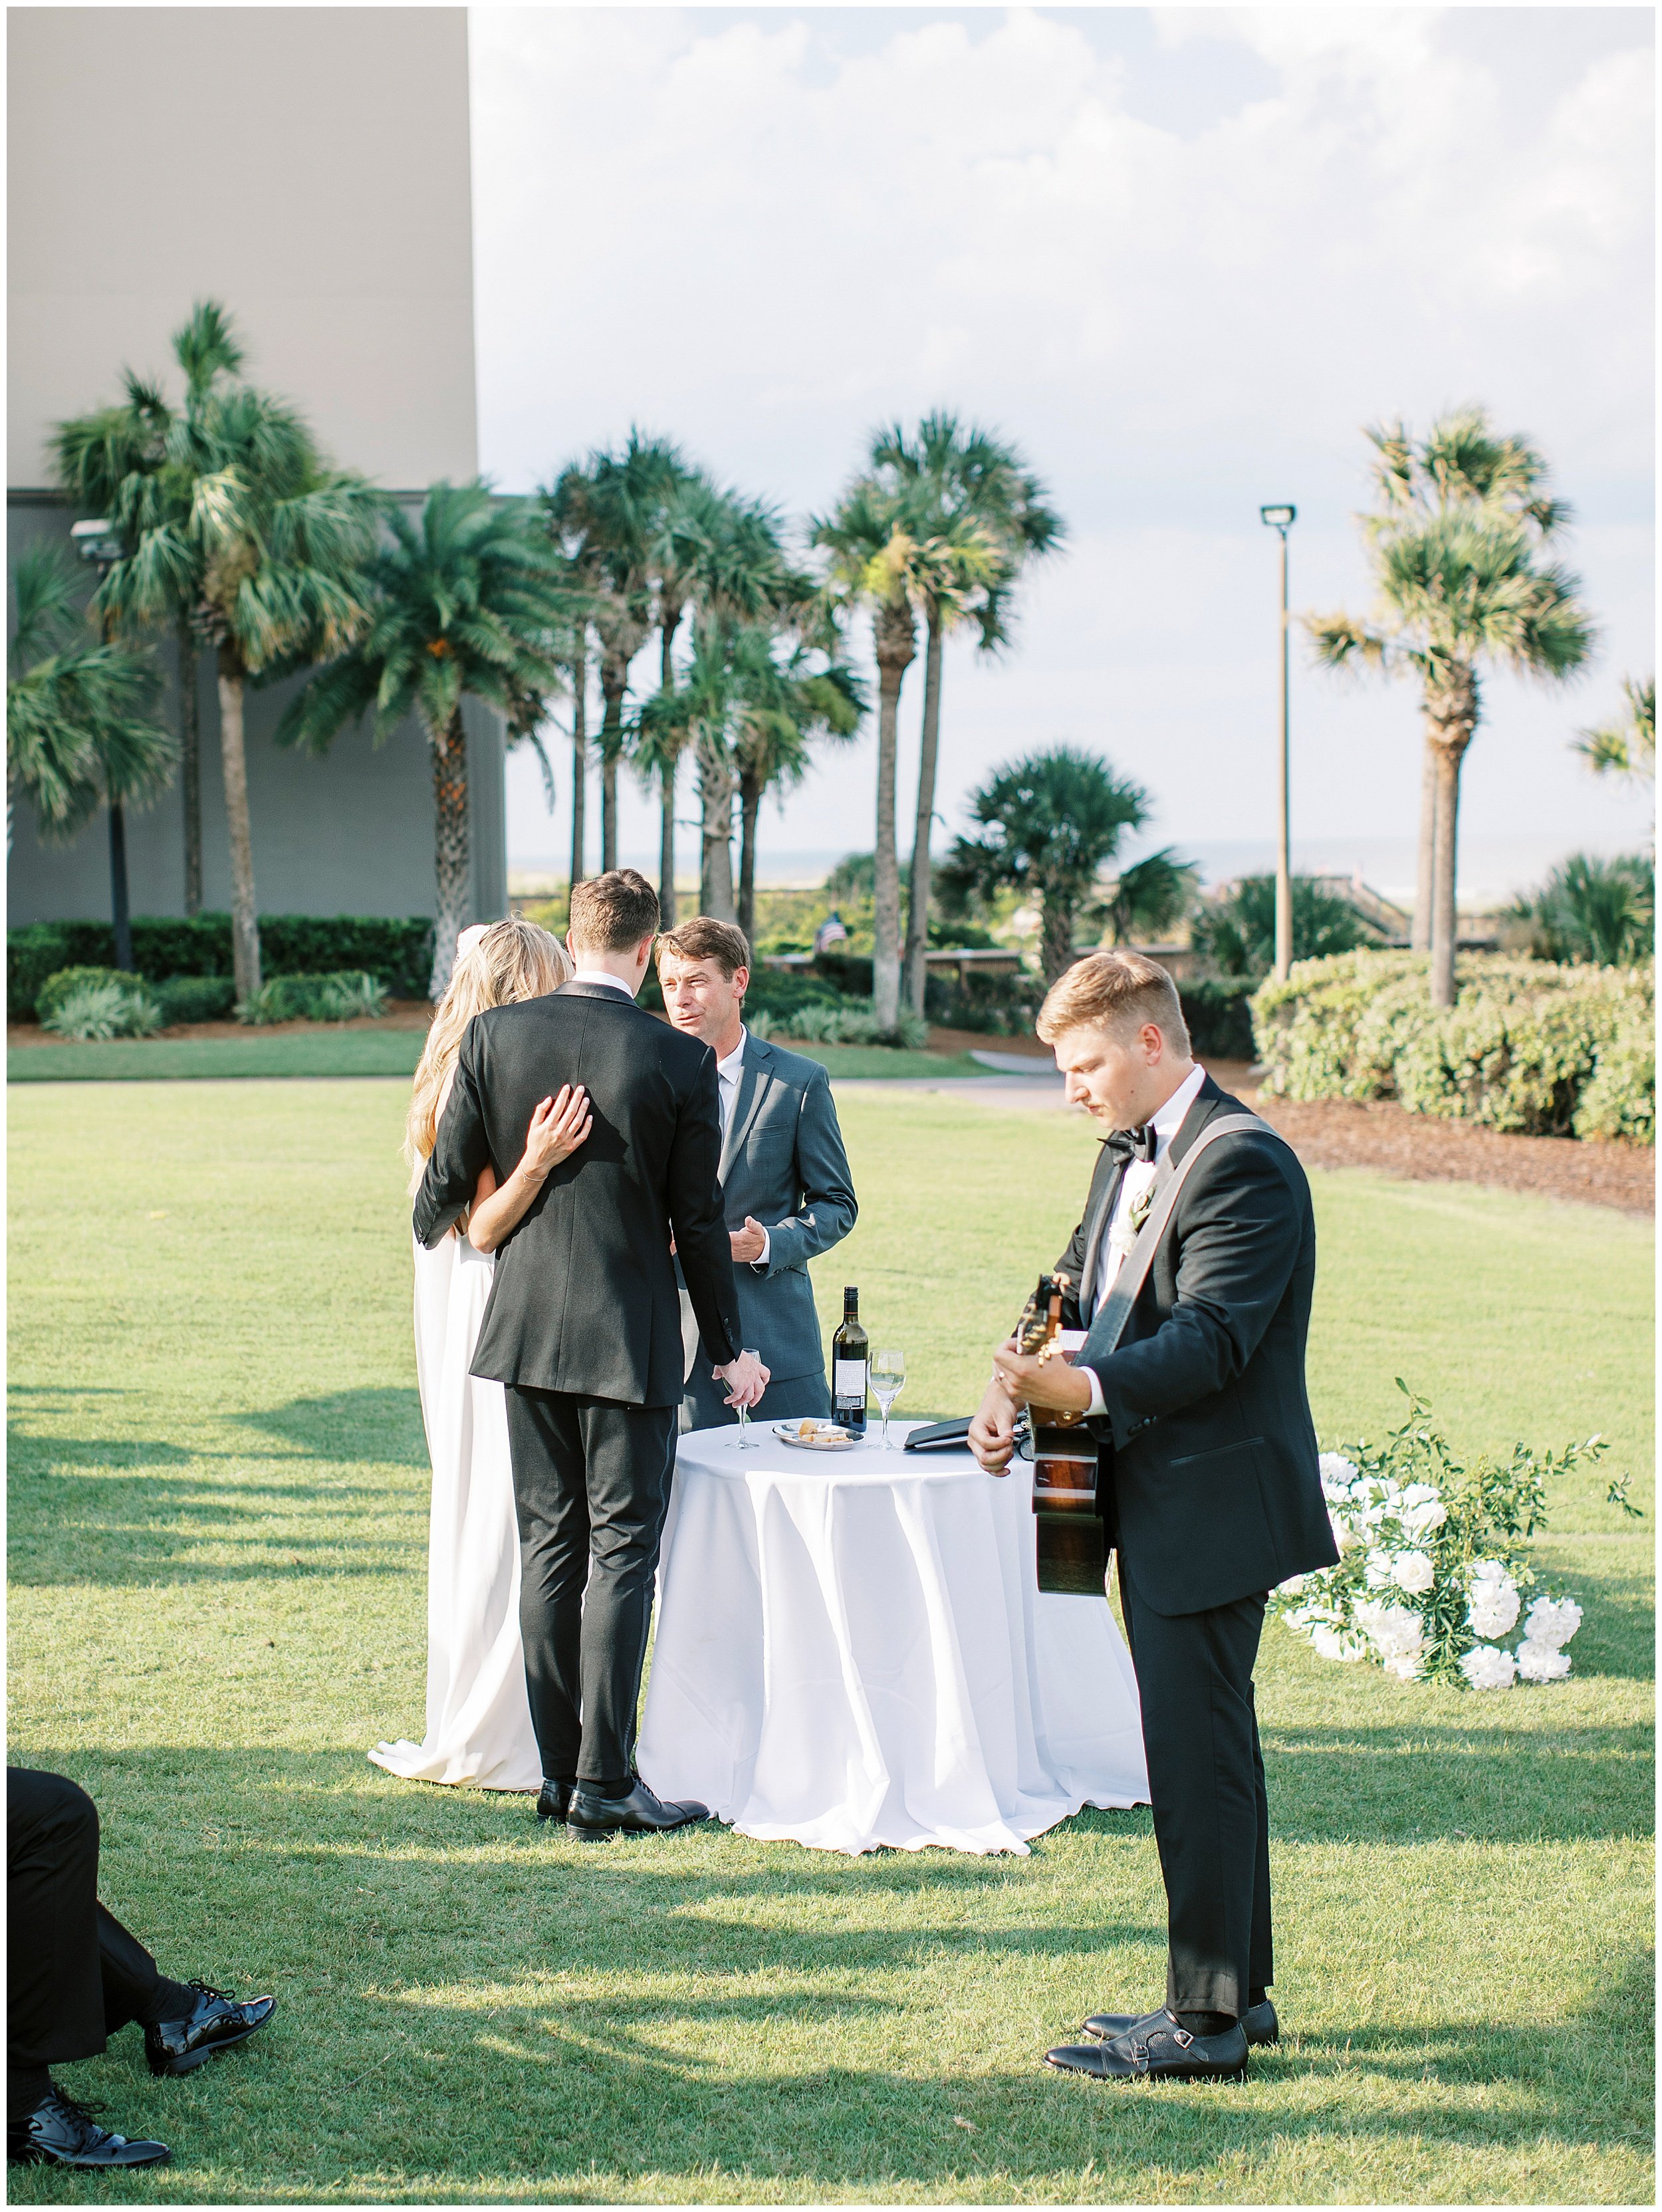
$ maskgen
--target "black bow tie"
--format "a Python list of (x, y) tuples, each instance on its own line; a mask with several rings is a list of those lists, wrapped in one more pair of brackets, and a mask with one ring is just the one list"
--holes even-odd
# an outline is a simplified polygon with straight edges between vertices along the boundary
[(1157, 1134), (1150, 1124), (1135, 1129), (1113, 1131), (1106, 1140), (1106, 1148), (1123, 1167), (1135, 1159), (1151, 1163), (1156, 1158)]

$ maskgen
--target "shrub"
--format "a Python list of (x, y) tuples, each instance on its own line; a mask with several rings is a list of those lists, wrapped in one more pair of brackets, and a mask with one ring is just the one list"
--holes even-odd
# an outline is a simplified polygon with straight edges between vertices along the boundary
[(1628, 855), (1609, 859), (1577, 854), (1552, 872), (1540, 889), (1513, 904), (1507, 917), (1507, 934), (1536, 958), (1616, 966), (1630, 964), (1647, 957), (1654, 934), (1654, 864), (1648, 855)]
[[(1222, 898), (1200, 905), (1192, 926), (1191, 944), (1212, 970), (1224, 975), (1247, 975), (1259, 980), (1269, 973), (1275, 961), (1276, 878), (1271, 875), (1242, 878)], [(1316, 878), (1295, 876), (1292, 880), (1293, 954), (1296, 962), (1337, 954), (1374, 941), (1374, 933), (1348, 900), (1323, 890)]]
[(1358, 951), (1295, 965), (1286, 982), (1263, 984), (1252, 1002), (1255, 1035), (1269, 1089), (1295, 1098), (1396, 1099), (1410, 1109), (1528, 1133), (1618, 1136), (1643, 1144), (1654, 1142), (1653, 970), (1568, 966), (1493, 956), (1466, 957), (1457, 966), (1457, 1004), (1446, 1011), (1430, 1006), (1425, 955)]
[(187, 975), (170, 978), (154, 987), (153, 994), (162, 1011), (167, 1025), (227, 1019), (234, 1006), (234, 984), (230, 977)]
[(925, 993), (925, 1012), (930, 1019), (942, 1024), (992, 1036), (1022, 1036), (1031, 1033), (1045, 988), (1042, 979), (1023, 969), (989, 974), (973, 966), (956, 974), (926, 973)]
[(1180, 999), (1195, 1055), (1202, 1059), (1251, 1060), (1255, 1053), (1251, 1008), (1254, 981), (1248, 976), (1203, 976), (1179, 984)]
[[(69, 1039), (87, 1041), (149, 1036), (163, 1025), (162, 1011), (145, 989), (109, 970), (109, 980), (79, 981), (56, 1000), (42, 1025), (53, 1033)], [(97, 975), (100, 971), (83, 969), (82, 976)]]
[[(264, 965), (276, 973), (362, 970), (375, 975), (395, 997), (425, 998), (431, 966), (432, 923), (427, 917), (263, 916), (260, 927)], [(114, 954), (113, 931), (109, 922), (74, 921), (35, 924), (8, 933), (8, 1017), (23, 1022), (37, 1017), (39, 988), (48, 976), (74, 964), (110, 964)], [(192, 918), (136, 917), (131, 923), (135, 969), (150, 983), (185, 977), (233, 975), (231, 920), (226, 914), (206, 914)]]
[(903, 1009), (893, 1030), (882, 1029), (869, 1008), (828, 1006), (805, 1006), (775, 1027), (774, 1034), (779, 1037), (828, 1043), (920, 1049), (927, 1043), (927, 1024), (911, 1012)]
[(105, 965), (82, 964), (64, 968), (45, 979), (38, 992), (38, 1014), (43, 1025), (52, 1025), (52, 1019), (69, 999), (84, 991), (114, 985), (132, 995), (143, 994), (145, 987), (140, 975)]
[(266, 1025), (298, 1019), (334, 1023), (363, 1016), (379, 1018), (385, 1012), (387, 994), (376, 978), (360, 969), (331, 973), (278, 975), (265, 982), (253, 996), (237, 1007), (238, 1020), (254, 1025)]

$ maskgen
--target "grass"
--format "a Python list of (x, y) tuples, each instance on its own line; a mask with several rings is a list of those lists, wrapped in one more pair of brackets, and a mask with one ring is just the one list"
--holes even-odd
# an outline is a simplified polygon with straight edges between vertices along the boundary
[[(314, 1031), (232, 1037), (133, 1039), (11, 1047), (8, 1054), (8, 1083), (409, 1077), (415, 1072), (425, 1033), (411, 1029), (334, 1028), (321, 1025)], [(988, 1072), (967, 1055), (791, 1042), (787, 1047), (822, 1062), (840, 1078), (985, 1078)]]
[[(154, 2180), (13, 2174), (16, 2201), (1288, 2201), (1651, 2202), (1650, 1524), (1634, 1534), (1580, 1486), (1543, 1551), (1587, 1610), (1568, 1684), (1480, 1700), (1319, 1662), (1284, 1631), (1270, 1632), (1259, 1675), (1277, 1852), (1284, 2044), (1238, 2091), (1109, 2093), (1037, 2070), (1034, 2056), (1090, 2008), (1149, 2000), (1162, 1982), (1162, 1909), (1147, 1814), (1083, 1814), (1017, 1861), (881, 1854), (855, 1863), (711, 1832), (590, 1852), (537, 1830), (526, 1800), (401, 1785), (363, 1760), (368, 1742), (421, 1727), (427, 1469), (414, 1383), (395, 1086), (287, 1084), (27, 1091), (13, 1100), (11, 1756), (74, 1772), (105, 1815), (105, 1893), (173, 1971), (277, 1991), (282, 2009), (261, 2039), (180, 2083), (152, 2082), (131, 2031), (63, 2077), (130, 2132), (161, 2132), (179, 2161)], [(1324, 1261), (1311, 1369), (1319, 1426), (1333, 1442), (1391, 1413), (1397, 1370), (1428, 1390), (1466, 1449), (1606, 1431), (1621, 1464), (1648, 1468), (1650, 1231), (1621, 1216), (1483, 1192), (1329, 1175), (1317, 1181)], [(870, 1327), (907, 1345), (913, 1412), (961, 1410), (1037, 1267), (1060, 1249), (1089, 1163), (1088, 1129), (940, 1097), (846, 1094), (842, 1109), (864, 1212), (853, 1237), (820, 1271), (826, 1311), (857, 1280)]]

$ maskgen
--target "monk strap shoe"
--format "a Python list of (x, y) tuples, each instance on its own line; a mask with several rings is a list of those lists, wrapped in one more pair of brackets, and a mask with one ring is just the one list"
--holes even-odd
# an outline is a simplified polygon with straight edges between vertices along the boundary
[(8, 2161), (14, 2164), (49, 2163), (69, 2168), (102, 2170), (136, 2167), (167, 2162), (172, 2155), (168, 2146), (156, 2140), (128, 2139), (98, 2124), (92, 2114), (100, 2107), (83, 2106), (53, 2086), (31, 2113), (8, 2124)]
[[(1095, 2014), (1082, 2023), (1083, 2033), (1094, 2038), (1106, 2039), (1168, 2021), (1167, 2014), (1162, 2010), (1145, 2015)], [(1262, 2003), (1251, 2007), (1240, 2015), (1240, 2024), (1248, 2045), (1259, 2047), (1275, 2045), (1279, 2039), (1278, 2021), (1273, 2003), (1266, 1998)]]
[(197, 2069), (220, 2051), (247, 2039), (264, 2025), (275, 2009), (275, 1999), (268, 1995), (243, 2002), (204, 1983), (194, 1980), (189, 1986), (197, 1992), (197, 2004), (186, 2018), (147, 2025), (144, 2033), (146, 2060), (154, 2075), (178, 2076)]
[(627, 1793), (616, 1796), (603, 1796), (578, 1784), (572, 1791), (567, 1814), (567, 1834), (578, 1841), (604, 1842), (618, 1834), (663, 1833), (710, 1819), (708, 1808), (696, 1801), (661, 1801), (637, 1776)]
[(1171, 2013), (1162, 2012), (1137, 2021), (1131, 2030), (1114, 2037), (1088, 2044), (1058, 2046), (1046, 2054), (1048, 2065), (1103, 2080), (1138, 2081), (1242, 2081), (1246, 2075), (1248, 2045), (1239, 2021), (1216, 2036), (1197, 2036), (1186, 2030)]

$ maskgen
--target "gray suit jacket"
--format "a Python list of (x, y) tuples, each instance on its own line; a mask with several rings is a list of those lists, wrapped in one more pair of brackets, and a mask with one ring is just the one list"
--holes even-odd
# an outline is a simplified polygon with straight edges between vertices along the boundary
[[(846, 1238), (857, 1218), (857, 1202), (827, 1072), (822, 1064), (747, 1034), (738, 1095), (722, 1146), (719, 1174), (724, 1215), (729, 1230), (741, 1229), (747, 1215), (759, 1221), (771, 1234), (767, 1263), (733, 1267), (743, 1345), (757, 1349), (774, 1382), (822, 1372), (825, 1357), (806, 1263)], [(699, 1357), (708, 1359), (707, 1346), (701, 1345)]]

